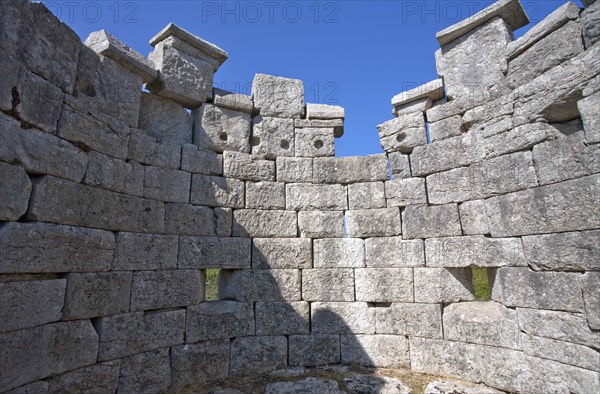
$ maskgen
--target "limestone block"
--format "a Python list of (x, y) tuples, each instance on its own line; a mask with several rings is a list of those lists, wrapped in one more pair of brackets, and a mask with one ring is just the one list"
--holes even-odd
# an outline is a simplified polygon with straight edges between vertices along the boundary
[(455, 115), (439, 121), (429, 123), (428, 126), (430, 140), (432, 143), (438, 141), (452, 137), (460, 135), (465, 132), (462, 122), (462, 117), (458, 115)]
[(178, 237), (174, 235), (158, 235), (121, 232), (116, 234), (116, 251), (114, 260), (112, 266), (112, 270), (148, 270), (175, 269), (177, 266), (178, 244)]
[(428, 98), (432, 101), (436, 101), (442, 99), (444, 96), (444, 87), (442, 79), (436, 79), (420, 86), (403, 92), (394, 96), (391, 100), (392, 106), (396, 107), (408, 104), (424, 98)]
[[(417, 99), (414, 101), (399, 105), (394, 107), (392, 111), (392, 115), (396, 117), (416, 112), (420, 112), (422, 113), (429, 109), (433, 105), (433, 101), (428, 97), (423, 97), (425, 98)], [(420, 87), (416, 88), (419, 89)]]
[(237, 178), (238, 179), (256, 181), (275, 181), (275, 162), (267, 160), (258, 159), (249, 154), (240, 153), (229, 151), (225, 151), (223, 154), (223, 173), (225, 177)]
[(457, 392), (464, 394), (501, 394), (502, 392), (486, 386), (484, 385), (477, 385), (470, 383), (440, 380), (435, 380), (428, 384), (425, 389), (424, 394), (439, 394)]
[(587, 145), (583, 131), (566, 137), (536, 145), (533, 149), (533, 155), (539, 180), (541, 185), (559, 182), (564, 180), (571, 179), (600, 172), (600, 145)]
[(341, 335), (341, 361), (345, 364), (356, 364), (368, 367), (391, 368), (406, 367), (410, 365), (408, 341), (405, 337), (394, 335)]
[(248, 182), (246, 184), (246, 208), (261, 209), (285, 209), (285, 184), (281, 182)]
[(344, 119), (330, 119), (326, 120), (318, 119), (294, 119), (294, 124), (295, 128), (317, 128), (329, 129), (333, 128), (334, 138), (339, 138), (343, 136), (344, 132)]
[(230, 367), (229, 372), (230, 376), (243, 375), (250, 375), (266, 373), (287, 367), (288, 347), (287, 338), (283, 336), (262, 336), (258, 337), (235, 338), (231, 343), (230, 356)]
[(275, 159), (280, 156), (289, 156), (293, 157), (295, 153), (295, 144), (294, 123), (293, 119), (288, 119), (269, 117), (258, 116), (253, 118), (252, 127), (252, 136), (251, 140), (252, 150), (252, 154), (262, 158)]
[(301, 129), (295, 128), (295, 153), (296, 157), (331, 157), (335, 156), (334, 137), (334, 128), (303, 128)]
[(94, 152), (90, 152), (88, 166), (83, 183), (104, 189), (121, 193), (139, 196), (143, 196), (144, 186), (144, 167), (136, 162), (127, 162)]
[[(132, 129), (130, 135), (127, 158), (128, 160), (132, 160), (144, 164), (160, 167), (174, 169), (178, 169), (182, 163), (187, 163), (181, 167), (188, 172), (194, 172), (189, 170), (190, 154), (188, 149), (184, 161), (182, 158), (181, 145), (174, 141), (167, 139), (162, 140), (148, 135), (142, 131), (137, 129)], [(184, 147), (184, 152), (187, 150)]]
[(306, 269), (302, 271), (302, 299), (306, 301), (355, 301), (354, 288), (354, 270), (349, 268), (343, 268), (341, 269)]
[(131, 272), (108, 272), (104, 273), (71, 273), (67, 275), (67, 284), (64, 308), (62, 314), (63, 320), (72, 320), (123, 313), (129, 311), (129, 302), (132, 285), (132, 276)]
[(353, 373), (344, 379), (344, 383), (351, 392), (367, 392), (370, 390), (374, 390), (381, 393), (392, 392), (402, 394), (409, 394), (413, 392), (410, 387), (403, 383), (399, 379), (383, 376), (379, 376), (371, 374), (363, 374)]
[(264, 270), (261, 269), (257, 270), (222, 270), (219, 274), (219, 282), (218, 291), (220, 299), (231, 299), (244, 302), (259, 301), (299, 301), (302, 299), (301, 294), (301, 285), (300, 270), (290, 269)]
[(586, 141), (590, 144), (600, 142), (600, 116), (598, 113), (597, 109), (600, 104), (600, 93), (595, 93), (577, 102), (577, 104), (583, 123)]
[(523, 308), (517, 308), (520, 328), (524, 333), (537, 336), (588, 346), (596, 349), (600, 343), (600, 338), (597, 333), (591, 330), (585, 315), (558, 311), (552, 311)]
[(277, 182), (284, 182), (294, 183), (299, 182), (312, 182), (313, 178), (313, 158), (303, 158), (299, 157), (295, 158), (281, 157), (276, 158), (277, 176)]
[(600, 252), (600, 246), (597, 241), (600, 236), (600, 231), (596, 230), (588, 231), (526, 236), (522, 238), (525, 259), (529, 266), (537, 271), (595, 271), (600, 270), (600, 263), (597, 258)]
[(0, 111), (11, 111), (13, 108), (13, 90), (16, 86), (19, 80), (20, 67), (18, 62), (0, 47), (0, 66), (3, 71), (3, 73), (0, 85)]
[(425, 121), (421, 113), (416, 113), (404, 115), (386, 122), (377, 126), (378, 127), (380, 142), (383, 149), (387, 153), (392, 152), (411, 153), (415, 147), (427, 144), (427, 134), (425, 125)]
[(309, 239), (290, 239), (284, 238), (280, 239), (266, 238), (254, 238), (252, 241), (252, 268), (257, 269), (280, 269), (291, 268), (295, 269), (308, 268), (312, 268), (312, 241)]
[(473, 201), (467, 201), (459, 205), (459, 212), (462, 229), (464, 234), (469, 235), (482, 235), (490, 233), (487, 216), (485, 210), (485, 204), (484, 200), (475, 200)]
[(223, 236), (228, 237), (232, 236), (233, 217), (233, 213), (232, 209), (228, 208), (214, 208), (215, 226), (215, 234), (218, 236)]
[(444, 339), (515, 349), (521, 349), (520, 333), (516, 311), (494, 302), (463, 302), (445, 306), (443, 313)]
[(370, 268), (395, 268), (425, 266), (424, 253), (424, 246), (422, 240), (403, 240), (402, 237), (383, 237), (381, 238), (370, 238), (365, 240), (365, 246), (366, 266)]
[(131, 298), (130, 311), (153, 310), (158, 309), (184, 306), (197, 304), (204, 299), (204, 292), (206, 279), (204, 274), (199, 271), (191, 270), (180, 270), (140, 271), (134, 272), (131, 284)]
[[(502, 92), (494, 92), (492, 93), (488, 93), (491, 97), (483, 102), (467, 110), (462, 117), (462, 124), (467, 131), (472, 130), (480, 130), (498, 123), (514, 114), (514, 101), (511, 96)], [(517, 119), (521, 122), (523, 120)]]
[(223, 175), (223, 159), (222, 155), (217, 154), (212, 151), (203, 149), (191, 144), (185, 144), (182, 149), (181, 168), (183, 171), (207, 175)]
[(308, 103), (306, 106), (306, 119), (342, 119), (345, 117), (344, 108), (340, 106), (331, 105), (323, 104), (317, 104)]
[(414, 337), (442, 338), (442, 308), (440, 304), (393, 303), (388, 307), (377, 308), (376, 315), (376, 332), (383, 334), (393, 334)]
[(149, 313), (138, 312), (101, 317), (97, 321), (95, 327), (100, 338), (100, 347), (97, 353), (98, 361), (101, 361), (124, 357), (138, 353), (181, 344), (184, 342), (186, 310), (175, 310), (157, 311)]
[(600, 363), (600, 356), (598, 352), (586, 346), (540, 337), (524, 334), (522, 334), (521, 339), (524, 352), (529, 355), (556, 361), (564, 364), (571, 365), (591, 370), (598, 371)]
[(492, 298), (507, 306), (517, 307), (524, 307), (555, 310), (578, 312), (585, 312), (585, 307), (582, 292), (583, 285), (581, 275), (577, 273), (547, 272), (535, 272), (527, 268), (502, 268), (497, 271), (492, 290)]
[(403, 227), (402, 231), (404, 239), (425, 238), (451, 236), (457, 236), (462, 234), (458, 212), (458, 208), (456, 204), (447, 204), (438, 206), (412, 205), (405, 208), (402, 214), (402, 219)]
[(529, 149), (535, 145), (545, 141), (553, 139), (559, 136), (559, 132), (553, 127), (546, 123), (534, 123), (532, 124), (527, 124), (513, 128), (503, 132), (489, 136), (484, 136), (482, 143), (484, 147), (486, 157), (490, 158), (522, 150)]
[(167, 202), (171, 202), (188, 203), (190, 198), (191, 174), (183, 171), (146, 166), (144, 178), (144, 196), (148, 198), (154, 199)]
[(333, 238), (329, 239), (317, 239), (313, 241), (314, 257), (314, 268), (360, 268), (365, 267), (365, 261), (364, 242), (362, 239), (344, 238), (338, 239)]
[(193, 140), (196, 145), (202, 148), (219, 152), (226, 150), (231, 150), (246, 153), (250, 153), (250, 145), (251, 123), (250, 114), (248, 113), (226, 108), (222, 108), (211, 104), (204, 104), (198, 108), (193, 110), (194, 127)]
[(454, 237), (432, 238), (425, 240), (426, 260), (427, 266), (434, 267), (464, 267), (475, 266), (486, 267), (525, 266), (526, 263), (520, 238), (488, 238), (481, 236), (461, 236), (459, 237)]
[(323, 185), (301, 184), (286, 184), (286, 209), (291, 210), (348, 210), (347, 187), (342, 185)]
[(596, 175), (590, 176), (491, 198), (485, 201), (486, 211), (492, 236), (496, 237), (522, 235), (592, 229), (599, 227), (600, 215), (597, 204), (593, 203), (600, 178)]
[(355, 277), (356, 297), (357, 301), (376, 302), (414, 302), (413, 277), (413, 270), (410, 268), (360, 268), (355, 270)]
[(368, 209), (385, 208), (386, 206), (384, 183), (382, 182), (365, 182), (363, 183), (355, 183), (348, 185), (348, 195), (349, 209), (353, 210)]
[[(121, 363), (120, 359), (115, 361), (109, 361), (92, 365), (88, 367), (81, 368), (56, 376), (46, 379), (47, 385), (47, 392), (51, 393), (82, 392), (112, 392), (117, 390)], [(36, 393), (41, 391), (35, 391)]]
[(316, 302), (311, 304), (311, 327), (313, 333), (330, 334), (375, 334), (375, 309), (364, 302)]
[(17, 122), (4, 114), (0, 114), (0, 123), (2, 130), (0, 137), (0, 160), (10, 163), (17, 163), (28, 172), (34, 174), (48, 174), (79, 182), (85, 173), (88, 161), (87, 155), (71, 144), (52, 135), (33, 129), (24, 130), (19, 127)]
[(297, 213), (288, 211), (274, 210), (254, 210), (246, 209), (244, 210), (237, 210), (234, 212), (233, 235), (237, 237), (243, 236), (256, 237), (297, 237)]
[(163, 139), (168, 139), (182, 143), (192, 143), (192, 117), (182, 106), (171, 100), (154, 94), (142, 92), (138, 127), (152, 137)]
[(344, 238), (344, 215), (343, 211), (300, 211), (298, 214), (298, 225), (301, 237), (316, 238)]
[[(62, 106), (63, 98), (64, 94), (59, 88), (37, 75), (31, 72), (21, 71), (19, 80), (16, 89), (18, 99), (15, 103), (14, 109), (23, 121), (45, 131), (51, 132), (55, 133)], [(39, 108), (44, 108), (43, 112)]]
[(462, 135), (439, 141), (433, 144), (416, 147), (410, 157), (411, 171), (413, 176), (422, 176), (443, 171), (461, 166), (465, 166), (481, 160), (484, 156), (484, 151), (483, 147), (474, 133), (467, 133)]
[(223, 379), (228, 376), (229, 368), (229, 340), (216, 340), (198, 343), (175, 346), (171, 348), (171, 364), (172, 382), (174, 387), (191, 386), (197, 385), (199, 381), (203, 382), (215, 379)]
[(296, 302), (256, 302), (256, 334), (260, 336), (265, 335), (294, 335), (307, 334), (310, 332), (309, 323), (310, 312), (309, 311), (309, 303), (302, 301)]
[(4, 223), (0, 228), (0, 273), (47, 273), (51, 272), (62, 273), (66, 272), (109, 271), (115, 250), (115, 238), (113, 233), (101, 230), (74, 227), (44, 223), (13, 223)]
[(171, 384), (171, 374), (169, 348), (163, 348), (133, 355), (122, 359), (119, 379), (118, 392), (148, 392), (157, 393), (166, 390)]
[(0, 306), (0, 318), (2, 321), (0, 328), (0, 332), (12, 331), (44, 324), (60, 320), (64, 300), (66, 283), (66, 279), (56, 279), (52, 280), (3, 282), (0, 283), (0, 299), (2, 299)]
[(473, 292), (471, 268), (414, 268), (415, 302), (424, 303), (448, 303), (468, 301), (474, 301), (475, 299)]
[(304, 113), (304, 88), (301, 80), (279, 77), (263, 74), (256, 74), (252, 84), (252, 96), (255, 108), (259, 111), (261, 116), (269, 116), (285, 118), (300, 118)]
[(300, 366), (310, 366), (310, 367), (340, 363), (340, 336), (328, 334), (312, 334), (310, 335), (291, 335), (289, 338), (289, 364), (291, 367)]
[(600, 19), (600, 4), (594, 3), (585, 9), (581, 14), (581, 23), (583, 32), (583, 36), (586, 48), (590, 48), (597, 42), (600, 37), (600, 30), (598, 27), (598, 23)]
[(22, 167), (2, 162), (0, 162), (0, 194), (2, 198), (0, 202), (0, 220), (15, 221), (25, 214), (27, 210), (31, 193), (32, 187), (31, 181)]
[(427, 204), (427, 195), (425, 189), (425, 179), (421, 178), (407, 178), (405, 179), (396, 179), (385, 182), (385, 195), (388, 207), (402, 207), (415, 204)]
[(597, 272), (588, 272), (583, 275), (582, 284), (583, 282), (583, 294), (589, 327), (593, 329), (598, 330), (600, 326), (600, 295), (598, 292), (598, 284), (600, 281), (600, 274)]
[(186, 342), (189, 343), (214, 339), (224, 339), (242, 336), (249, 336), (255, 334), (255, 328), (254, 313), (252, 304), (243, 303), (235, 301), (225, 300), (204, 302), (187, 308), (186, 337)]
[(409, 155), (398, 152), (389, 152), (388, 155), (389, 162), (393, 178), (398, 178), (402, 179), (411, 177), (411, 171), (410, 166)]
[(249, 238), (204, 237), (179, 236), (178, 268), (191, 269), (206, 269), (210, 268), (225, 269), (239, 269), (250, 268), (251, 263), (250, 259), (251, 247), (251, 242)]
[(232, 179), (216, 176), (208, 176), (197, 174), (193, 174), (191, 182), (191, 189), (190, 202), (194, 204), (215, 207), (244, 208), (244, 182), (236, 179)]
[(346, 215), (348, 237), (364, 238), (380, 236), (394, 236), (402, 233), (400, 214), (399, 208), (387, 208), (381, 209), (358, 210), (348, 211)]
[(338, 384), (335, 380), (315, 378), (316, 377), (308, 377), (304, 379), (296, 381), (280, 382), (275, 382), (267, 384), (265, 388), (265, 394), (292, 393), (299, 393), (303, 392), (308, 393), (317, 393), (340, 394), (344, 393), (339, 388)]
[(376, 155), (335, 158), (331, 157), (327, 158), (318, 158), (314, 159), (313, 179), (315, 183), (336, 183), (348, 184), (360, 182), (365, 182), (381, 180), (389, 180), (389, 170), (386, 156), (382, 154)]
[(213, 101), (215, 105), (220, 107), (225, 108), (251, 113), (253, 112), (254, 106), (251, 96), (243, 94), (234, 93), (221, 89), (217, 88), (213, 88)]
[(199, 236), (231, 236), (231, 229), (232, 213), (230, 209), (210, 208), (177, 203), (175, 204), (165, 204), (165, 234)]

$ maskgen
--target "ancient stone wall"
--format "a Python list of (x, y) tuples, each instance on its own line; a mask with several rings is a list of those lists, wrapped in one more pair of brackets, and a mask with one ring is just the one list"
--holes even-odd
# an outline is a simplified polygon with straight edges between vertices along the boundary
[[(84, 43), (40, 4), (22, 0), (0, 2), (0, 193), (0, 393), (91, 392), (149, 393), (215, 379), (263, 373), (287, 367), (343, 363), (382, 367), (409, 367), (418, 372), (456, 376), (504, 390), (527, 393), (599, 392), (600, 308), (599, 195), (600, 2), (587, 1), (585, 11), (567, 2), (517, 41), (511, 33), (529, 22), (517, 0), (502, 0), (471, 18), (437, 34), (442, 49), (435, 55), (440, 79), (392, 98), (394, 119), (377, 127), (385, 155), (334, 158), (334, 138), (343, 136), (343, 108), (305, 103), (302, 81), (256, 74), (251, 97), (212, 89), (212, 77), (228, 53), (171, 24), (152, 39), (153, 52), (146, 59), (103, 30), (92, 34)], [(488, 269), (492, 301), (475, 301), (471, 267)], [(204, 300), (207, 269), (219, 269), (219, 300)]]

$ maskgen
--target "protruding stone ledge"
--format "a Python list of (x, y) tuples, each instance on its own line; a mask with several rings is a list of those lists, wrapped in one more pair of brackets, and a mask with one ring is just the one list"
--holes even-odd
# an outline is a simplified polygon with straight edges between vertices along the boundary
[(424, 98), (429, 98), (433, 101), (437, 101), (445, 97), (443, 79), (436, 79), (413, 89), (400, 93), (394, 96), (391, 101), (392, 106), (396, 108)]
[(251, 97), (247, 95), (234, 93), (221, 89), (213, 88), (213, 103), (217, 106), (249, 113), (252, 113), (254, 107), (253, 102)]

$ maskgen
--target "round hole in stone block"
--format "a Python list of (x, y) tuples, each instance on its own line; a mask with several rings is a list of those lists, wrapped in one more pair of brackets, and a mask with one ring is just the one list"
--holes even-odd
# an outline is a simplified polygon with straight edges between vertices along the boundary
[(324, 144), (322, 140), (316, 140), (314, 143), (314, 147), (317, 149), (321, 149), (322, 148)]
[(281, 148), (285, 150), (288, 150), (290, 146), (289, 147), (289, 142), (286, 140), (281, 140), (280, 145)]
[(399, 133), (396, 138), (397, 142), (401, 142), (402, 141), (406, 138), (406, 134), (404, 133)]
[(251, 140), (251, 145), (254, 146), (258, 146), (260, 143), (260, 138), (258, 137), (252, 137)]
[(224, 142), (228, 140), (228, 138), (227, 133), (223, 132), (222, 131), (219, 135), (219, 139)]

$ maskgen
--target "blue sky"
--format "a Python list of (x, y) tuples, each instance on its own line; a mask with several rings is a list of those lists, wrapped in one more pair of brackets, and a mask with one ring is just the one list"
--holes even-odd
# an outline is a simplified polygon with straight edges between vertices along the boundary
[[(336, 141), (336, 156), (366, 155), (381, 152), (376, 125), (392, 118), (390, 99), (396, 94), (436, 78), (434, 55), (439, 46), (435, 38), (437, 32), (466, 18), (494, 2), (489, 0), (350, 1), (222, 1), (181, 0), (101, 1), (43, 0), (49, 9), (75, 30), (83, 40), (93, 31), (105, 29), (145, 56), (151, 51), (149, 40), (170, 21), (228, 51), (229, 58), (215, 75), (215, 85), (228, 90), (249, 94), (254, 73), (264, 73), (304, 80), (306, 101), (341, 105), (346, 109), (345, 135)], [(515, 33), (515, 37), (522, 35), (534, 24), (567, 1), (561, 0), (520, 0), (533, 23)], [(575, 0), (576, 5), (582, 6), (580, 0)]]

